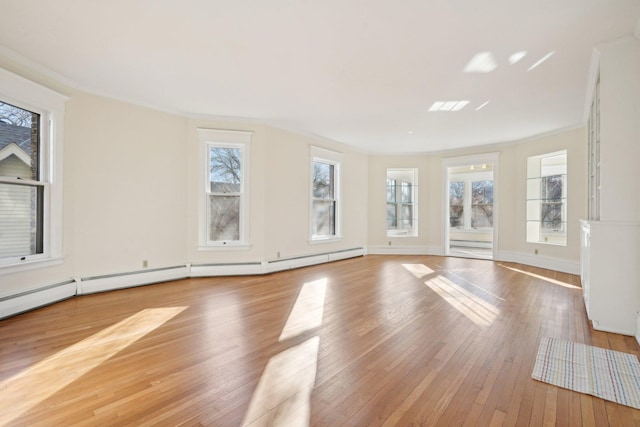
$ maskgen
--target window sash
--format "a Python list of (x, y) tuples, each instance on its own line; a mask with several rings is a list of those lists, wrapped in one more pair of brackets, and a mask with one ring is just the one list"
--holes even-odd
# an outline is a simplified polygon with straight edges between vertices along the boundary
[(15, 180), (0, 178), (0, 232), (3, 236), (0, 240), (0, 265), (13, 264), (19, 261), (24, 261), (44, 255), (45, 251), (45, 242), (44, 238), (45, 226), (45, 203), (49, 185), (45, 183), (29, 180)]
[(309, 234), (310, 243), (318, 243), (336, 240), (341, 238), (341, 205), (340, 182), (341, 164), (343, 155), (337, 152), (318, 147), (310, 146), (310, 165)]
[[(227, 242), (239, 242), (243, 240), (242, 225), (242, 209), (244, 194), (244, 146), (236, 144), (208, 143), (207, 148), (207, 161), (208, 169), (206, 190), (207, 198), (207, 218), (206, 222), (207, 244), (223, 244)], [(217, 148), (224, 152), (237, 151), (240, 165), (237, 169), (233, 166), (228, 166), (233, 169), (216, 174), (223, 181), (214, 181), (214, 171), (212, 171), (212, 158)], [(219, 188), (236, 185), (239, 191), (212, 191), (212, 187), (217, 183)], [(225, 174), (237, 175), (230, 180), (225, 178)]]

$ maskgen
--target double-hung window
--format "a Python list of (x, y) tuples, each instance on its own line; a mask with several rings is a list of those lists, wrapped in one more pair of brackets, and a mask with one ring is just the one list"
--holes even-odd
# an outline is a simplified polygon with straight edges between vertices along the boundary
[(478, 230), (487, 230), (493, 227), (493, 183), (493, 172), (488, 172), (471, 172), (452, 174), (449, 186), (449, 215), (450, 227), (459, 230), (467, 231)]
[(310, 220), (311, 236), (311, 242), (326, 241), (340, 238), (341, 234), (340, 211), (340, 170), (342, 154), (316, 147), (311, 147), (311, 216)]
[(62, 255), (62, 169), (62, 125), (65, 97), (4, 70), (0, 69), (0, 266), (6, 271), (14, 271), (52, 261), (59, 262)]
[(417, 169), (387, 169), (387, 236), (394, 237), (403, 236), (408, 237), (413, 236), (417, 236)]
[(527, 167), (527, 242), (566, 245), (567, 239), (567, 150), (529, 157)]
[(201, 204), (200, 247), (209, 247), (244, 246), (248, 245), (248, 229), (247, 222), (248, 200), (248, 155), (251, 138), (251, 132), (204, 129), (198, 129), (200, 139), (205, 155), (205, 161), (204, 198)]

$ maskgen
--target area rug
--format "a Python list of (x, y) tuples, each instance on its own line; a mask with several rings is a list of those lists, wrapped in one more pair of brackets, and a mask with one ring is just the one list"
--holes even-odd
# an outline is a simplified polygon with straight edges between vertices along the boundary
[(628, 406), (640, 409), (640, 363), (635, 355), (595, 347), (563, 340), (546, 337), (541, 340), (531, 378), (558, 386), (598, 397)]

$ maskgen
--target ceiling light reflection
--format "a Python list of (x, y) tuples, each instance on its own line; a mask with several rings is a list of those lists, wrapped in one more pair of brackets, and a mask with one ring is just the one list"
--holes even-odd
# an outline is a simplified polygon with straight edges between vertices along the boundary
[(439, 111), (444, 112), (455, 111), (459, 111), (471, 102), (468, 100), (456, 100), (454, 101), (437, 101), (432, 104), (428, 111), (433, 112)]
[(480, 110), (481, 109), (487, 105), (490, 101), (487, 101), (485, 102), (478, 107), (477, 106), (476, 111)]
[(497, 68), (497, 64), (495, 59), (492, 53), (487, 51), (475, 54), (465, 67), (463, 72), (472, 73), (487, 73), (491, 72)]
[(526, 56), (527, 52), (525, 51), (519, 51), (514, 53), (509, 57), (509, 61), (511, 65), (515, 64), (521, 60)]
[(543, 63), (549, 59), (555, 52), (556, 51), (551, 51), (531, 66), (529, 67), (527, 71), (531, 71), (536, 68)]

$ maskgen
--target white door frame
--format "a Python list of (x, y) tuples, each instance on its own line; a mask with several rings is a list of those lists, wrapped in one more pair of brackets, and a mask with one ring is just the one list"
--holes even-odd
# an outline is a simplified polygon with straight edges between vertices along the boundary
[(450, 226), (449, 195), (450, 187), (449, 168), (482, 164), (493, 164), (493, 187), (494, 191), (493, 208), (493, 228), (492, 259), (498, 259), (498, 241), (499, 219), (499, 152), (443, 158), (442, 162), (443, 168), (443, 180), (444, 184), (443, 199), (443, 208), (444, 228), (442, 244), (444, 256), (448, 256), (450, 252)]

